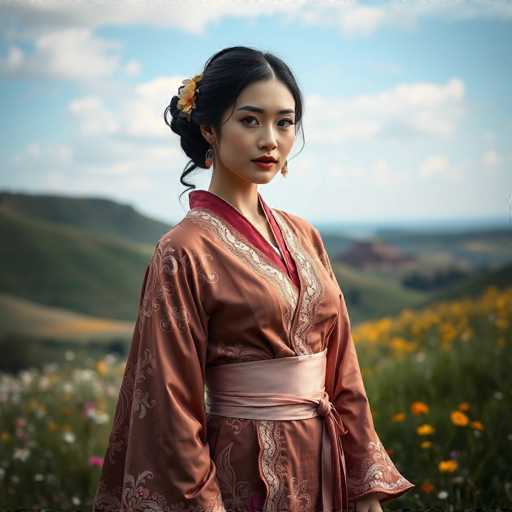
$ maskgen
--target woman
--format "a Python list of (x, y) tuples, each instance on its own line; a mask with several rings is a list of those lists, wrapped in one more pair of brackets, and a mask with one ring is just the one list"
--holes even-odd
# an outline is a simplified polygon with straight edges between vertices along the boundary
[[(163, 115), (172, 114), (171, 129), (181, 137), (181, 146), (192, 162), (180, 179), (197, 167), (213, 168), (209, 190), (193, 190), (189, 196), (190, 209), (182, 220), (159, 239), (146, 271), (140, 296), (138, 316), (93, 511), (213, 511), (326, 512), (348, 510), (350, 505), (363, 512), (381, 512), (380, 502), (399, 496), (415, 486), (400, 474), (383, 447), (375, 430), (352, 338), (347, 307), (318, 230), (301, 217), (267, 205), (257, 187), (270, 182), (278, 172), (287, 173), (287, 159), (302, 119), (302, 95), (290, 70), (278, 57), (241, 46), (218, 51), (207, 63), (202, 73), (184, 82)], [(272, 162), (266, 164), (254, 161), (265, 157)]]

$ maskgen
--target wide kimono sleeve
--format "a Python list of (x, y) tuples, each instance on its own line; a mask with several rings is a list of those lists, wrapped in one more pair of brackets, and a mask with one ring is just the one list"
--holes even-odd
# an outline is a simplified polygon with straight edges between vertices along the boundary
[(343, 292), (339, 286), (328, 255), (318, 230), (314, 228), (314, 242), (318, 250), (322, 262), (338, 289), (338, 315), (328, 341), (326, 380), (326, 389), (349, 432), (342, 437), (343, 449), (345, 455), (349, 501), (352, 503), (363, 497), (375, 496), (381, 502), (396, 498), (416, 486), (402, 476), (390, 458), (375, 429), (371, 411), (360, 369), (357, 353), (352, 336), (350, 319)]
[(200, 293), (200, 273), (187, 251), (166, 241), (165, 247), (160, 239), (146, 270), (139, 302), (139, 310), (129, 354), (125, 368), (108, 445), (93, 505), (93, 512), (140, 512), (144, 511), (165, 512), (224, 512), (220, 490), (206, 435), (206, 415), (204, 405), (204, 381), (208, 326), (208, 316), (203, 309)]

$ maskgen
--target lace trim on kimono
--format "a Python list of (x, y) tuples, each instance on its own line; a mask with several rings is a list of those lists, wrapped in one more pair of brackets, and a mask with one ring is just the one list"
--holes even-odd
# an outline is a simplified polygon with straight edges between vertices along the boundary
[(247, 244), (233, 231), (229, 227), (221, 218), (202, 208), (193, 208), (187, 212), (186, 218), (201, 225), (214, 230), (217, 234), (236, 255), (242, 257), (251, 264), (256, 271), (264, 277), (270, 278), (278, 284), (278, 288), (287, 302), (289, 309), (287, 317), (288, 329), (290, 326), (292, 315), (297, 305), (298, 297), (298, 293), (292, 282), (279, 269), (268, 263), (260, 252), (251, 246)]
[(279, 421), (260, 420), (255, 422), (257, 431), (260, 448), (258, 462), (261, 476), (267, 488), (267, 494), (265, 500), (263, 512), (281, 512), (288, 511), (286, 485), (286, 460), (281, 455), (283, 442), (281, 429), (282, 427)]
[(120, 487), (110, 490), (103, 481), (100, 483), (94, 501), (92, 512), (145, 512), (149, 510), (153, 512), (226, 512), (221, 495), (217, 495), (205, 505), (197, 505), (181, 502), (182, 503), (169, 504), (166, 498), (159, 492), (152, 490), (148, 482), (155, 477), (152, 471), (147, 470), (138, 474), (136, 478), (129, 473), (125, 474), (122, 492)]
[(298, 263), (297, 267), (302, 277), (302, 281), (306, 286), (302, 295), (302, 299), (298, 316), (298, 322), (293, 337), (295, 347), (297, 354), (313, 354), (311, 346), (306, 341), (307, 332), (311, 329), (312, 324), (311, 320), (314, 315), (314, 310), (324, 290), (324, 286), (313, 261), (307, 251), (305, 251), (297, 238), (289, 227), (286, 221), (278, 211), (273, 210), (276, 219), (283, 232), (294, 259)]
[(267, 493), (262, 512), (308, 512), (312, 510), (313, 503), (307, 479), (300, 480), (294, 476), (288, 478), (287, 459), (283, 451), (285, 444), (282, 428), (282, 423), (279, 421), (257, 420), (256, 425), (260, 449), (258, 462), (261, 476), (267, 488)]
[(352, 500), (378, 488), (379, 489), (390, 491), (395, 491), (411, 487), (411, 483), (401, 475), (392, 461), (378, 437), (375, 441), (368, 442), (368, 457), (362, 461), (359, 467), (359, 471), (350, 470), (348, 477), (349, 497)]

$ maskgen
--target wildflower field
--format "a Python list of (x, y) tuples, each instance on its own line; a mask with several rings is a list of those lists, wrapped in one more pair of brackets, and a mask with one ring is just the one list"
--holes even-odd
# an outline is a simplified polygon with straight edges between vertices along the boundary
[[(385, 510), (512, 510), (512, 289), (488, 288), (480, 297), (437, 304), (419, 311), (403, 310), (400, 315), (356, 325), (353, 332), (376, 426), (384, 445), (399, 469), (417, 487), (401, 497), (382, 504)], [(76, 351), (66, 350), (62, 362), (43, 365), (42, 369), (26, 369), (16, 375), (0, 374), (0, 509), (39, 509), (45, 507), (74, 510), (90, 510), (106, 446), (124, 367), (123, 359), (111, 353), (100, 357), (78, 356)]]

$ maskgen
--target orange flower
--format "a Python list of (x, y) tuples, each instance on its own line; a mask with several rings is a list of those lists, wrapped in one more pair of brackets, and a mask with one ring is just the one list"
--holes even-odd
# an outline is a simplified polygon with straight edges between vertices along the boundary
[(431, 425), (427, 424), (422, 424), (416, 429), (417, 434), (422, 436), (431, 434), (435, 432), (435, 430)]
[(481, 422), (477, 421), (473, 421), (469, 423), (471, 424), (470, 425), (473, 429), (483, 431), (485, 430), (483, 425)]
[(441, 461), (438, 466), (440, 472), (453, 472), (457, 470), (458, 468), (458, 463), (456, 460), (452, 459), (448, 459), (448, 460)]
[(96, 363), (96, 371), (101, 375), (106, 375), (108, 372), (108, 364), (103, 360), (101, 360)]
[(434, 490), (434, 486), (429, 482), (425, 482), (421, 484), (420, 489), (423, 492), (428, 494), (432, 492)]
[(404, 421), (406, 417), (405, 413), (401, 412), (394, 414), (391, 419), (394, 422), (402, 422)]
[(429, 410), (428, 405), (424, 403), (419, 401), (416, 401), (411, 404), (410, 409), (413, 415), (420, 415), (428, 412)]
[(428, 440), (427, 440), (420, 442), (420, 447), (424, 449), (430, 448), (432, 446), (432, 442)]
[(459, 411), (453, 411), (450, 415), (451, 420), (454, 425), (459, 426), (467, 426), (469, 422), (469, 418), (463, 413)]
[[(203, 75), (201, 74), (196, 75), (191, 79), (187, 79), (183, 80), (182, 85), (180, 86), (178, 95), (180, 99), (178, 100), (177, 107), (186, 114), (188, 119), (190, 120), (191, 111), (196, 106), (195, 102), (195, 98), (197, 83), (201, 80)], [(197, 91), (199, 90), (197, 87)]]
[(467, 402), (463, 402), (459, 404), (458, 407), (459, 410), (465, 412), (469, 411), (470, 407), (470, 404)]

